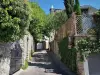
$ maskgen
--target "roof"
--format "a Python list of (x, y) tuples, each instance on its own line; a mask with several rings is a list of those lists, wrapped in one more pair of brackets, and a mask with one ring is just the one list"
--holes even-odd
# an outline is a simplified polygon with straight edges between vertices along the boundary
[(88, 9), (90, 8), (97, 9), (95, 8), (90, 5), (84, 5), (80, 7), (82, 8), (80, 9)]

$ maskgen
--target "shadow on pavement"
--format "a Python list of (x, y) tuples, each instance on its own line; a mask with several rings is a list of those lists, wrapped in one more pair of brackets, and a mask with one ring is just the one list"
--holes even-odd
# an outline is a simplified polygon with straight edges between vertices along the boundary
[(65, 74), (61, 74), (57, 69), (55, 66), (55, 63), (54, 65), (51, 59), (50, 59), (46, 51), (42, 53), (40, 52), (41, 53), (37, 53), (33, 55), (33, 59), (32, 62), (29, 62), (29, 66), (35, 66), (39, 68), (44, 68), (46, 70), (43, 72), (48, 73), (53, 73), (59, 75), (63, 75)]

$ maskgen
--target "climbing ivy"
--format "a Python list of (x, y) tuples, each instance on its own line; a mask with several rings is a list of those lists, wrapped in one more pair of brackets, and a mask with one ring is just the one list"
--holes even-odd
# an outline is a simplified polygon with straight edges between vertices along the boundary
[(68, 37), (65, 37), (65, 38), (61, 40), (58, 44), (59, 48), (59, 53), (61, 57), (61, 61), (66, 64), (69, 69), (76, 73), (77, 73), (77, 69), (76, 60), (77, 56), (76, 52), (77, 52), (75, 48), (73, 48), (69, 49), (68, 44)]
[(98, 11), (93, 15), (94, 21), (95, 25), (96, 24), (95, 28), (97, 39), (98, 41), (100, 38), (100, 10)]

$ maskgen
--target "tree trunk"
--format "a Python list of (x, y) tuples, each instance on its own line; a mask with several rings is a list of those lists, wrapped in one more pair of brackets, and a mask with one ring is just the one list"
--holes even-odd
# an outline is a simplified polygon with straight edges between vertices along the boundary
[(12, 44), (11, 43), (7, 43), (3, 44), (5, 43), (0, 43), (0, 75), (9, 75), (10, 68), (10, 64), (11, 54), (11, 46)]

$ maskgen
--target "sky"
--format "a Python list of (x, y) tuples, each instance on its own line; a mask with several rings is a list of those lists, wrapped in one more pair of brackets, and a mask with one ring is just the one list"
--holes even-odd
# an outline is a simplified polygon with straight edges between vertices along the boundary
[[(63, 0), (31, 0), (29, 1), (34, 1), (38, 3), (43, 10), (44, 10), (46, 14), (49, 14), (50, 7), (53, 5), (56, 10), (56, 8), (59, 9), (64, 9), (64, 7)], [(100, 0), (78, 0), (80, 1), (80, 5), (90, 5), (96, 8), (100, 9)]]

